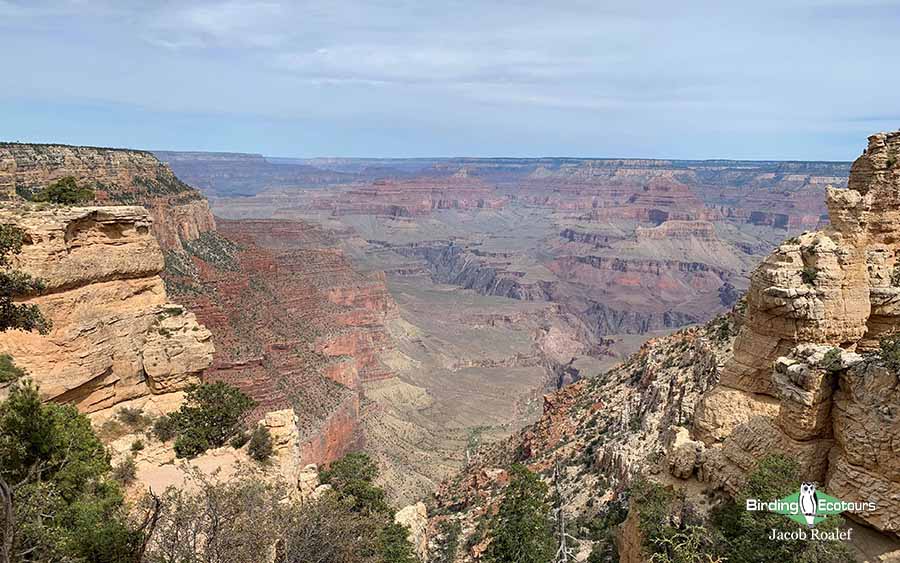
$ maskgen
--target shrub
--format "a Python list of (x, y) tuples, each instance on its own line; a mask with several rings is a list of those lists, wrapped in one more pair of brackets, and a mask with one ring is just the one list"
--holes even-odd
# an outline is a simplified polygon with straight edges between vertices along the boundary
[(6, 401), (0, 402), (0, 479), (16, 487), (13, 503), (16, 524), (11, 539), (13, 554), (28, 554), (14, 561), (86, 561), (104, 563), (127, 560), (141, 541), (140, 532), (130, 528), (119, 484), (112, 479), (109, 457), (103, 444), (94, 433), (89, 420), (73, 406), (42, 402), (36, 386), (27, 380), (13, 385)]
[(895, 374), (900, 375), (900, 335), (893, 335), (883, 338), (880, 342), (880, 356), (885, 366)]
[(143, 430), (149, 423), (149, 418), (143, 413), (142, 409), (138, 408), (123, 407), (118, 411), (116, 415), (118, 419), (133, 430)]
[(123, 484), (129, 484), (135, 480), (136, 476), (136, 464), (134, 459), (132, 456), (128, 456), (113, 467), (111, 475), (117, 481)]
[(237, 433), (233, 436), (229, 442), (232, 448), (239, 449), (243, 447), (250, 440), (250, 436), (247, 432), (242, 430)]
[(702, 526), (690, 525), (675, 531), (670, 536), (654, 538), (655, 552), (649, 557), (649, 563), (723, 563), (728, 560), (719, 555), (709, 553), (709, 547), (710, 539), (707, 529)]
[(890, 282), (893, 287), (900, 287), (900, 263), (896, 264), (891, 273)]
[(801, 278), (804, 284), (812, 284), (816, 281), (818, 274), (818, 269), (811, 267), (804, 267), (801, 273)]
[(455, 520), (449, 521), (445, 520), (440, 523), (439, 530), (443, 540), (440, 542), (435, 555), (434, 563), (453, 563), (456, 559), (457, 554), (459, 547), (459, 541), (462, 530), (460, 520)]
[(95, 194), (92, 189), (78, 186), (75, 177), (67, 176), (49, 185), (36, 193), (32, 198), (33, 201), (40, 202), (45, 202), (64, 205), (76, 205), (94, 200)]
[[(845, 544), (823, 540), (811, 540), (800, 542), (759, 541), (773, 530), (788, 532), (796, 529), (796, 524), (782, 515), (765, 512), (749, 512), (744, 509), (748, 498), (771, 500), (782, 498), (794, 492), (801, 481), (799, 467), (796, 461), (781, 455), (771, 455), (762, 459), (748, 477), (746, 483), (732, 502), (728, 502), (714, 511), (712, 521), (716, 528), (720, 532), (727, 547), (728, 561), (734, 563), (750, 563), (760, 561), (779, 561), (784, 563), (853, 561)], [(830, 516), (815, 527), (826, 532), (842, 525), (843, 520), (836, 516)]]
[(110, 418), (101, 424), (97, 432), (98, 436), (105, 442), (110, 442), (119, 438), (127, 434), (128, 432), (127, 428), (118, 420), (114, 418)]
[(378, 550), (381, 557), (381, 562), (386, 563), (417, 563), (417, 559), (413, 551), (412, 546), (408, 540), (409, 531), (405, 526), (392, 522), (383, 527), (378, 536)]
[(254, 402), (238, 389), (223, 382), (214, 382), (188, 387), (185, 404), (171, 416), (177, 430), (176, 453), (180, 457), (193, 457), (211, 447), (221, 447), (237, 432), (241, 429), (243, 418), (247, 411), (254, 406)]
[(617, 557), (618, 551), (616, 543), (616, 534), (627, 516), (628, 511), (623, 499), (619, 498), (607, 504), (605, 511), (592, 518), (586, 519), (582, 518), (576, 521), (576, 528), (594, 542), (589, 563), (597, 563), (603, 561), (610, 561)]
[(21, 271), (12, 269), (9, 259), (10, 255), (18, 255), (26, 239), (26, 234), (21, 228), (10, 224), (0, 224), (0, 332), (12, 329), (19, 329), (27, 331), (37, 331), (42, 334), (49, 333), (52, 323), (44, 317), (35, 305), (15, 303), (15, 298), (30, 295), (43, 290), (45, 286), (42, 280), (36, 279)]
[(14, 381), (26, 375), (26, 372), (22, 369), (16, 366), (12, 357), (8, 354), (0, 354), (0, 384)]
[(208, 450), (211, 446), (207, 439), (203, 436), (195, 432), (187, 432), (183, 433), (179, 433), (174, 444), (174, 450), (178, 458), (192, 458), (197, 456)]
[(545, 563), (553, 558), (556, 549), (552, 525), (550, 518), (550, 504), (547, 486), (537, 476), (522, 465), (515, 464), (509, 469), (510, 481), (507, 487), (497, 515), (491, 519), (490, 526), (491, 541), (485, 554), (485, 561), (492, 563)]
[(174, 438), (176, 434), (176, 426), (174, 421), (167, 415), (162, 415), (155, 420), (152, 427), (152, 435), (162, 442), (166, 442)]
[(378, 473), (377, 467), (368, 455), (361, 453), (350, 453), (331, 464), (327, 470), (320, 472), (320, 483), (331, 485), (340, 498), (355, 512), (367, 514), (389, 514), (390, 510), (385, 499), (385, 492), (379, 487), (372, 485)]
[(320, 473), (320, 481), (324, 484), (330, 484), (337, 488), (355, 480), (360, 480), (366, 482), (372, 482), (377, 477), (378, 471), (377, 466), (366, 453), (354, 452), (346, 455), (342, 458), (333, 462), (328, 468)]
[(821, 363), (822, 368), (829, 372), (836, 372), (842, 369), (842, 360), (841, 362), (842, 350), (838, 347), (834, 347), (826, 353)]
[(139, 439), (137, 439), (132, 442), (130, 448), (132, 452), (137, 452), (143, 450), (145, 446), (144, 445), (143, 441)]
[(273, 452), (273, 443), (271, 434), (268, 428), (259, 424), (254, 430), (249, 441), (248, 452), (253, 459), (259, 462), (265, 462), (270, 458)]

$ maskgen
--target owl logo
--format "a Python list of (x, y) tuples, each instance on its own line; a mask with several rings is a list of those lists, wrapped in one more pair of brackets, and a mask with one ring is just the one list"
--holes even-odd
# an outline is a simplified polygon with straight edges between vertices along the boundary
[(799, 496), (799, 505), (800, 511), (803, 515), (809, 528), (813, 527), (817, 515), (818, 499), (816, 492), (816, 487), (815, 483), (809, 482), (805, 482), (801, 484)]

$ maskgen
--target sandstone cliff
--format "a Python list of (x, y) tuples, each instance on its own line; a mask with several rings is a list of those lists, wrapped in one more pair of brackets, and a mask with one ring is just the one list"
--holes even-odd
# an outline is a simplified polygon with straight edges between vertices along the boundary
[(16, 224), (27, 233), (21, 254), (14, 258), (14, 266), (45, 281), (47, 290), (24, 301), (37, 305), (54, 326), (47, 336), (15, 330), (0, 334), (0, 352), (11, 354), (36, 382), (47, 399), (75, 403), (81, 411), (94, 412), (137, 397), (176, 391), (195, 379), (211, 364), (213, 349), (210, 332), (182, 307), (169, 303), (162, 279), (163, 259), (158, 243), (152, 234), (152, 218), (143, 207), (86, 207), (38, 209), (25, 203), (0, 209), (0, 222)]
[(56, 145), (0, 143), (0, 196), (8, 200), (28, 196), (56, 180), (68, 176), (73, 176), (80, 185), (95, 189), (97, 202), (114, 205), (142, 205), (148, 209), (153, 220), (151, 228), (164, 251), (181, 249), (183, 242), (197, 239), (201, 234), (215, 229), (215, 223), (206, 201), (201, 194), (177, 178), (170, 169), (149, 152), (133, 150)]
[(900, 475), (896, 450), (891, 446), (900, 427), (892, 414), (897, 407), (897, 374), (890, 373), (874, 356), (859, 356), (877, 349), (880, 338), (900, 328), (900, 288), (895, 274), (900, 246), (900, 169), (897, 165), (900, 143), (900, 132), (870, 136), (867, 150), (852, 166), (848, 190), (828, 190), (829, 229), (804, 234), (779, 246), (752, 275), (747, 301), (746, 321), (735, 342), (734, 355), (723, 371), (720, 384), (701, 402), (693, 431), (707, 446), (698, 464), (703, 477), (733, 490), (759, 457), (779, 451), (799, 460), (805, 477), (825, 484), (827, 490), (847, 501), (876, 500), (879, 510), (854, 515), (883, 531), (900, 532)]

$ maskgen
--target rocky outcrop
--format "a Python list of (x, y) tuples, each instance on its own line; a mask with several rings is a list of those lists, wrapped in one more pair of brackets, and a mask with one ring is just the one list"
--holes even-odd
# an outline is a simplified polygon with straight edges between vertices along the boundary
[(115, 205), (142, 205), (148, 209), (153, 220), (150, 228), (164, 250), (180, 250), (183, 242), (197, 239), (201, 234), (215, 230), (215, 223), (206, 201), (201, 194), (177, 178), (170, 169), (149, 152), (134, 150), (58, 145), (0, 143), (0, 194), (7, 199), (26, 197), (53, 182), (67, 176), (74, 177), (80, 186), (89, 187), (95, 190), (97, 203)]
[(395, 514), (395, 522), (405, 527), (409, 530), (408, 538), (419, 561), (425, 562), (428, 561), (428, 545), (427, 526), (428, 522), (426, 505), (422, 502), (404, 507)]
[(694, 422), (694, 434), (707, 444), (700, 466), (702, 477), (734, 490), (759, 458), (772, 453), (784, 453), (797, 460), (804, 478), (824, 483), (829, 491), (847, 501), (877, 500), (878, 511), (853, 514), (881, 530), (900, 533), (900, 520), (890, 515), (900, 512), (900, 478), (893, 441), (898, 429), (892, 414), (896, 408), (897, 374), (892, 374), (876, 360), (858, 355), (876, 349), (880, 338), (900, 328), (900, 287), (894, 287), (900, 240), (900, 169), (897, 165), (900, 143), (900, 133), (872, 135), (866, 152), (853, 164), (848, 190), (828, 189), (830, 229), (804, 234), (783, 244), (752, 274), (744, 324), (735, 342), (734, 355), (723, 370), (719, 386), (703, 399)]
[(182, 307), (170, 303), (162, 280), (163, 256), (152, 232), (152, 219), (142, 207), (87, 207), (38, 209), (22, 204), (0, 210), (0, 222), (17, 224), (27, 233), (22, 252), (13, 259), (14, 266), (45, 281), (46, 290), (23, 301), (37, 305), (53, 325), (49, 335), (11, 331), (0, 334), (0, 352), (11, 354), (39, 385), (46, 399), (75, 403), (81, 411), (95, 412), (144, 395), (175, 392), (194, 380), (212, 363), (213, 347), (210, 332)]

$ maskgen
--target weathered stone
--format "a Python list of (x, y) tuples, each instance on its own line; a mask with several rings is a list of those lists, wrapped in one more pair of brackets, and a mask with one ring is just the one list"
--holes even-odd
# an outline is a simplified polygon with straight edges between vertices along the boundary
[(148, 209), (154, 221), (150, 228), (164, 250), (181, 250), (183, 242), (196, 240), (202, 233), (215, 230), (215, 222), (206, 200), (195, 190), (177, 178), (170, 169), (150, 153), (145, 151), (59, 145), (0, 143), (0, 197), (12, 200), (18, 196), (35, 192), (64, 177), (72, 176), (80, 186), (95, 189), (98, 204), (104, 205), (139, 204)]
[(669, 470), (672, 475), (680, 479), (686, 479), (691, 477), (694, 473), (699, 463), (704, 447), (703, 442), (691, 440), (689, 431), (684, 427), (676, 429), (673, 443), (669, 449)]
[(412, 545), (417, 558), (424, 563), (428, 560), (428, 545), (427, 526), (428, 522), (426, 505), (422, 502), (416, 504), (404, 507), (396, 513), (394, 518), (396, 523), (406, 527), (409, 531), (408, 539)]
[(900, 288), (893, 287), (900, 248), (900, 168), (896, 167), (900, 146), (900, 132), (870, 136), (868, 150), (853, 164), (848, 190), (828, 189), (827, 198), (831, 226), (823, 232), (807, 233), (778, 247), (752, 274), (744, 323), (735, 343), (733, 359), (727, 364), (718, 387), (704, 397), (694, 422), (695, 434), (709, 445), (701, 461), (700, 478), (721, 484), (733, 492), (760, 458), (773, 453), (784, 454), (798, 462), (802, 478), (826, 484), (829, 492), (846, 500), (876, 500), (879, 510), (854, 515), (881, 530), (900, 533), (900, 495), (900, 405), (897, 376), (878, 364), (866, 361), (853, 350), (875, 350), (881, 337), (900, 329)]
[(18, 225), (26, 232), (26, 244), (13, 262), (16, 267), (46, 281), (47, 290), (23, 301), (37, 305), (54, 326), (48, 335), (13, 330), (0, 335), (0, 352), (11, 354), (39, 385), (44, 398), (75, 403), (81, 411), (95, 412), (144, 395), (173, 392), (193, 381), (212, 361), (213, 345), (208, 331), (180, 306), (169, 304), (159, 273), (163, 266), (162, 255), (150, 229), (151, 220), (146, 210), (139, 207), (91, 207), (35, 209), (25, 205), (0, 210), (0, 221)]

